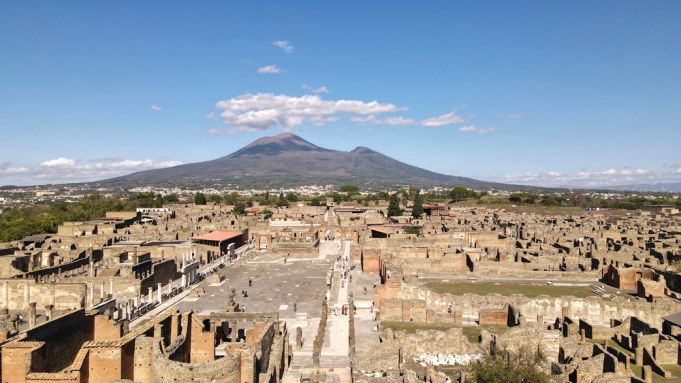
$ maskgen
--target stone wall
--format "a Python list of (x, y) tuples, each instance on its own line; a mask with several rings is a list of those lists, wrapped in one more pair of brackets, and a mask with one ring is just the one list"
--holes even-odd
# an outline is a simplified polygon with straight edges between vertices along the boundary
[(491, 294), (484, 296), (472, 294), (459, 295), (439, 294), (429, 290), (413, 286), (406, 286), (402, 285), (397, 295), (399, 299), (420, 299), (425, 301), (428, 308), (436, 312), (446, 312), (450, 305), (455, 311), (462, 311), (463, 319), (471, 321), (478, 320), (480, 310), (486, 308), (502, 308), (509, 304), (513, 306), (528, 321), (534, 321), (539, 316), (549, 321), (565, 316), (566, 310), (570, 312), (569, 316), (576, 320), (583, 319), (594, 325), (609, 326), (611, 318), (621, 320), (631, 317), (635, 317), (658, 328), (662, 326), (662, 318), (678, 311), (678, 303), (667, 299), (650, 303), (640, 299), (619, 297), (609, 300), (598, 297), (579, 298), (566, 296), (562, 297), (541, 296), (534, 298), (529, 298), (523, 295), (502, 296), (497, 294)]
[(49, 305), (54, 305), (55, 310), (68, 310), (79, 309), (85, 304), (86, 292), (86, 285), (79, 283), (59, 283), (41, 284), (37, 283), (33, 280), (9, 279), (5, 279), (0, 282), (0, 307), (5, 307), (11, 310), (27, 310), (30, 302), (36, 302), (37, 309), (41, 309)]
[(239, 355), (233, 356), (228, 355), (217, 360), (199, 363), (185, 363), (173, 361), (167, 358), (162, 352), (160, 342), (155, 342), (153, 350), (153, 372), (154, 378), (153, 382), (160, 383), (192, 382), (207, 383), (240, 383), (241, 379), (241, 361)]

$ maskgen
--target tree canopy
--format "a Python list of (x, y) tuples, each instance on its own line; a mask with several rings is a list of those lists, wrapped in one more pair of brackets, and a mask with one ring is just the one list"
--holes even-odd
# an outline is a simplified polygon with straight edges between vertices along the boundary
[(356, 186), (351, 184), (347, 184), (340, 187), (339, 191), (345, 193), (349, 195), (353, 195), (358, 193), (359, 192), (359, 188)]
[(246, 211), (246, 205), (244, 202), (240, 201), (239, 201), (234, 205), (233, 212), (234, 214), (239, 215), (245, 215)]
[(163, 199), (153, 193), (139, 193), (127, 198), (117, 197), (107, 197), (97, 193), (92, 193), (75, 202), (58, 202), (50, 204), (42, 204), (19, 208), (12, 208), (4, 210), (0, 215), (0, 242), (17, 240), (29, 235), (44, 233), (56, 233), (58, 226), (64, 222), (73, 221), (84, 221), (103, 217), (107, 211), (133, 211), (139, 207), (161, 207)]
[(417, 190), (414, 197), (413, 204), (412, 213), (412, 217), (417, 219), (422, 217), (422, 216), (424, 212), (423, 205), (423, 197), (419, 192), (418, 190)]
[(390, 217), (398, 216), (402, 214), (402, 210), (400, 207), (400, 199), (397, 193), (393, 193), (390, 197), (387, 216)]
[(452, 199), (457, 202), (460, 201), (472, 198), (476, 198), (478, 194), (474, 191), (462, 186), (457, 186), (452, 189), (449, 194)]
[(207, 202), (206, 197), (203, 193), (197, 193), (194, 198), (194, 203), (197, 205), (206, 205)]

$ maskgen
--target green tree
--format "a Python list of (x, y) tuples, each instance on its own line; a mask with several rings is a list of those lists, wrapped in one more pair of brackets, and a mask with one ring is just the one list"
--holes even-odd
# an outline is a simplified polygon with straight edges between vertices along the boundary
[(197, 205), (205, 205), (207, 202), (205, 195), (202, 193), (197, 193), (194, 198), (194, 203)]
[(269, 209), (265, 208), (267, 209), (262, 210), (261, 214), (263, 215), (265, 219), (270, 219), (273, 214), (273, 212)]
[(163, 202), (166, 203), (177, 203), (179, 202), (179, 198), (178, 197), (176, 194), (169, 194), (165, 196), (163, 196)]
[(229, 205), (235, 205), (240, 199), (240, 195), (237, 193), (233, 192), (233, 193), (224, 195), (223, 198), (224, 203), (228, 204)]
[(290, 202), (297, 202), (299, 199), (297, 194), (292, 192), (288, 192), (286, 195), (286, 200)]
[(523, 198), (523, 197), (522, 193), (512, 193), (509, 197), (509, 202), (514, 203), (521, 203)]
[(556, 197), (548, 195), (541, 197), (541, 204), (547, 206), (553, 206), (558, 205), (561, 203), (560, 202)]
[(343, 199), (344, 199), (342, 195), (336, 192), (333, 192), (331, 195), (332, 198), (335, 204), (336, 202), (337, 204), (343, 201)]
[(246, 211), (246, 207), (245, 203), (239, 201), (234, 205), (233, 212), (234, 214), (239, 215), (245, 215)]
[(284, 196), (283, 192), (280, 192), (280, 194), (276, 204), (277, 207), (288, 207), (289, 205), (289, 203)]
[(424, 213), (423, 206), (423, 197), (417, 189), (414, 196), (412, 212), (412, 217), (417, 219), (422, 217), (423, 213)]
[(355, 195), (359, 193), (359, 188), (356, 186), (351, 184), (347, 184), (342, 186), (339, 190), (340, 192), (345, 194), (344, 200), (349, 201), (351, 200), (353, 195)]
[(392, 217), (401, 215), (402, 213), (402, 209), (400, 208), (399, 201), (399, 197), (397, 193), (395, 193), (390, 196), (390, 199), (388, 209), (388, 217)]
[(313, 206), (321, 206), (321, 198), (316, 196), (310, 200), (310, 205)]
[(156, 196), (154, 203), (154, 207), (157, 208), (161, 208), (163, 205), (164, 199), (163, 201), (163, 196), (160, 194)]
[(215, 194), (212, 194), (208, 196), (208, 201), (209, 201), (215, 204), (219, 204), (223, 202), (223, 197), (219, 195)]
[(449, 194), (450, 198), (456, 202), (457, 202), (478, 196), (477, 195), (474, 191), (468, 189), (468, 188), (461, 186), (457, 186), (452, 189)]
[(359, 188), (356, 186), (351, 184), (347, 184), (342, 186), (341, 187), (339, 190), (340, 192), (345, 193), (349, 195), (353, 195), (358, 193), (359, 192)]
[(404, 233), (407, 234), (419, 235), (421, 232), (420, 228), (418, 227), (407, 227), (404, 229)]

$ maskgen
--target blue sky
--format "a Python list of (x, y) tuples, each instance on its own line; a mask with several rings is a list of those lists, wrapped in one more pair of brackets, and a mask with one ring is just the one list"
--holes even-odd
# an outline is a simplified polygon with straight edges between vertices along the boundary
[(559, 1), (413, 2), (399, 1), (185, 2), (103, 2), (5, 1), (0, 4), (0, 127), (4, 144), (0, 153), (0, 184), (28, 184), (96, 179), (147, 168), (212, 159), (232, 152), (259, 137), (290, 130), (318, 145), (343, 151), (364, 145), (408, 163), (444, 173), (497, 181), (547, 185), (604, 185), (681, 180), (681, 1)]

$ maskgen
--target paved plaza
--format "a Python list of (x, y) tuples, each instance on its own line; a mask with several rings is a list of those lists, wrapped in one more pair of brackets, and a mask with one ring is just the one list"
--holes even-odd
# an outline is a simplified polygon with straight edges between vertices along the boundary
[[(220, 271), (224, 279), (221, 283), (207, 284), (204, 295), (198, 298), (188, 298), (177, 304), (180, 311), (192, 310), (196, 312), (218, 311), (224, 308), (227, 303), (231, 287), (237, 291), (235, 301), (248, 312), (278, 312), (282, 319), (295, 319), (294, 304), (297, 305), (297, 313), (306, 313), (312, 317), (319, 317), (321, 310), (321, 303), (327, 290), (327, 274), (331, 267), (332, 263), (328, 261), (318, 259), (288, 260), (287, 263), (279, 262), (260, 261), (256, 256), (252, 262), (236, 267), (228, 267)], [(247, 297), (243, 296), (242, 291), (246, 291)], [(252, 285), (248, 286), (251, 279)]]

